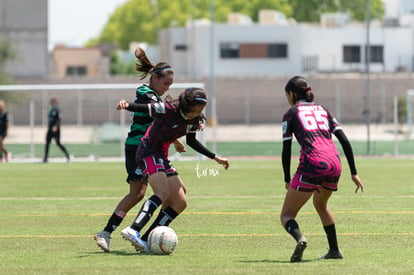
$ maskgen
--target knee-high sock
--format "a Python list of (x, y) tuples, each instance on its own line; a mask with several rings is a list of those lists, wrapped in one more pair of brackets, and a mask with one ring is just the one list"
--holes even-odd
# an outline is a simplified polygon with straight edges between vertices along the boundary
[(298, 223), (293, 219), (286, 221), (285, 227), (286, 231), (298, 242), (303, 238), (302, 232), (300, 231)]
[(338, 250), (338, 247), (337, 238), (335, 224), (331, 224), (333, 225), (324, 226), (324, 228), (327, 238), (330, 250)]
[(111, 233), (120, 225), (124, 218), (120, 216), (115, 213), (114, 212), (108, 221), (107, 224), (103, 230)]
[(141, 239), (145, 241), (147, 241), (149, 234), (152, 230), (153, 229), (158, 226), (167, 226), (179, 215), (175, 210), (170, 207), (169, 207), (164, 210), (161, 210), (157, 218), (144, 234)]
[(153, 195), (144, 203), (133, 224), (131, 227), (133, 229), (139, 231), (146, 225), (151, 218), (156, 209), (160, 206), (162, 202), (160, 198), (158, 196), (154, 195)]

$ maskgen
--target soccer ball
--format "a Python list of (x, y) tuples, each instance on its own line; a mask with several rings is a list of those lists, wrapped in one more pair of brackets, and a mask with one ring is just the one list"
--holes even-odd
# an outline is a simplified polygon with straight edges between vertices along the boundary
[(172, 253), (176, 247), (178, 243), (178, 238), (174, 230), (167, 226), (158, 226), (151, 231), (148, 238), (148, 244), (149, 248), (153, 254), (162, 255), (168, 255)]

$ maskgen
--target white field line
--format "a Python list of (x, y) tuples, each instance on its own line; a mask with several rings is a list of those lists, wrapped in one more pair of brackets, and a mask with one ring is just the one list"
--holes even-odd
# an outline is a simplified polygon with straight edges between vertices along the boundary
[[(101, 196), (99, 197), (0, 197), (0, 201), (54, 201), (85, 201), (90, 200), (94, 201), (101, 200), (117, 200), (121, 199), (121, 196), (117, 197), (111, 196)], [(277, 199), (284, 198), (284, 195), (278, 195), (256, 196), (199, 196), (188, 196), (187, 199), (248, 199), (261, 198), (259, 199), (268, 198), (275, 198)], [(414, 198), (414, 194), (412, 195), (408, 194), (406, 195), (400, 195), (390, 196), (386, 195), (366, 196), (362, 195), (359, 199), (409, 199)], [(338, 195), (333, 197), (333, 201), (356, 196), (356, 195)]]
[[(249, 236), (257, 237), (290, 236), (286, 233), (237, 233), (233, 234), (207, 233), (195, 233), (193, 234), (176, 234), (180, 237), (251, 237)], [(346, 232), (344, 233), (337, 233), (337, 235), (344, 236), (413, 236), (414, 232), (383, 232), (375, 233), (369, 232), (365, 233), (359, 232)], [(95, 235), (0, 235), (0, 238), (86, 238), (90, 238)], [(312, 236), (325, 236), (325, 233), (308, 233), (305, 235)]]

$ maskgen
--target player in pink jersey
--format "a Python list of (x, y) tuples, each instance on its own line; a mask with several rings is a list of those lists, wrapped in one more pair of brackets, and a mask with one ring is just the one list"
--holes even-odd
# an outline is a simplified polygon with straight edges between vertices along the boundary
[[(126, 181), (129, 185), (129, 191), (119, 202), (116, 206), (112, 214), (107, 221), (105, 227), (94, 236), (97, 244), (104, 252), (110, 252), (110, 241), (111, 235), (114, 231), (123, 221), (129, 211), (143, 199), (147, 188), (147, 183), (143, 178), (140, 172), (137, 173), (136, 152), (143, 136), (148, 128), (151, 124), (154, 118), (145, 113), (139, 112), (133, 112), (131, 118), (130, 130), (125, 141), (125, 166), (127, 173)], [(136, 90), (136, 94), (135, 103), (140, 103), (145, 104), (153, 102), (162, 102), (161, 97), (166, 93), (173, 82), (174, 78), (174, 74), (173, 70), (169, 64), (165, 62), (161, 62), (154, 64), (149, 60), (144, 50), (138, 47), (135, 52), (136, 60), (136, 71), (139, 71), (140, 81), (149, 76), (149, 83), (140, 85)], [(177, 152), (184, 152), (187, 150), (180, 140), (175, 140), (174, 145)]]
[[(321, 220), (328, 240), (329, 250), (322, 258), (327, 259), (342, 259), (343, 255), (338, 246), (335, 225), (334, 217), (327, 204), (332, 192), (337, 191), (337, 186), (341, 173), (340, 155), (332, 139), (332, 133), (337, 137), (344, 151), (351, 173), (352, 180), (357, 187), (355, 193), (359, 190), (363, 191), (364, 186), (358, 176), (355, 165), (352, 147), (335, 117), (324, 107), (313, 102), (314, 96), (304, 77), (296, 76), (289, 80), (285, 88), (286, 97), (291, 107), (284, 115), (282, 124), (283, 132), (283, 141), (282, 162), (284, 174), (284, 179), (287, 191), (280, 216), (282, 225), (292, 237), (296, 240), (297, 244), (290, 260), (292, 262), (300, 262), (304, 251), (307, 245), (307, 240), (303, 235), (295, 219), (299, 211), (308, 200), (313, 196), (313, 204)], [(290, 170), (291, 154), (291, 147), (293, 134), (301, 147), (299, 165), (292, 180)]]
[[(171, 143), (178, 138), (186, 135), (186, 142), (191, 148), (222, 165), (226, 170), (229, 166), (228, 159), (215, 155), (196, 139), (196, 132), (200, 129), (205, 118), (202, 112), (207, 103), (206, 93), (202, 89), (190, 88), (181, 93), (178, 100), (162, 103), (139, 104), (120, 101), (117, 108), (137, 112), (147, 112), (150, 116), (155, 118), (152, 124), (148, 129), (139, 146), (136, 155), (137, 164), (144, 177), (147, 178), (154, 194), (145, 202), (132, 225), (122, 230), (121, 235), (133, 245), (137, 251), (149, 252), (147, 241), (149, 232), (157, 226), (167, 226), (187, 207), (186, 188), (181, 178), (168, 159), (168, 149)], [(153, 223), (142, 237), (140, 232), (149, 221), (156, 210), (162, 204), (161, 210)]]

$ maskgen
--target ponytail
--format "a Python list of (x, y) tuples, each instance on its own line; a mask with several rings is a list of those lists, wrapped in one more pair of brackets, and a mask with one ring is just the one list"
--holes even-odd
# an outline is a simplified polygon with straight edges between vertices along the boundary
[(138, 47), (135, 51), (135, 55), (137, 59), (135, 68), (136, 70), (137, 71), (142, 73), (139, 76), (140, 81), (141, 80), (145, 78), (150, 74), (155, 74), (159, 77), (160, 77), (164, 76), (163, 72), (167, 71), (168, 73), (173, 74), (173, 72), (171, 67), (168, 63), (164, 62), (160, 62), (155, 65), (150, 61), (146, 55), (145, 51), (142, 48)]
[(285, 92), (293, 92), (295, 96), (296, 100), (295, 102), (299, 100), (304, 100), (307, 102), (312, 102), (314, 99), (314, 94), (312, 93), (312, 89), (308, 84), (305, 78), (304, 78), (300, 76), (295, 76), (289, 80), (285, 87)]
[(136, 64), (136, 68), (135, 66), (136, 71), (141, 72), (139, 80), (140, 79), (141, 80), (147, 77), (147, 76), (153, 68), (154, 66), (150, 61), (146, 55), (145, 51), (142, 48), (138, 47), (135, 52), (135, 55), (137, 59)]

